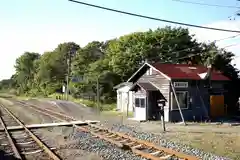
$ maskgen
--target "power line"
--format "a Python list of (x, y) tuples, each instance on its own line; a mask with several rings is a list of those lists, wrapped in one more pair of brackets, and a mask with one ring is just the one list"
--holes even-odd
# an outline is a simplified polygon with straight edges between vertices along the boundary
[(226, 48), (235, 46), (240, 45), (240, 43), (235, 43), (237, 44), (233, 44), (223, 47)]
[(195, 2), (183, 0), (171, 0), (174, 1), (184, 3), (193, 4), (206, 6), (213, 7), (229, 8), (235, 8), (240, 9), (240, 7), (234, 6), (228, 6), (224, 5), (212, 4), (205, 3)]
[(214, 42), (216, 42), (229, 39), (238, 37), (239, 35), (240, 37), (240, 34), (238, 34), (236, 35), (224, 38), (218, 40), (214, 40)]
[[(189, 52), (194, 49), (198, 49), (200, 47), (198, 46), (194, 46), (196, 47), (186, 48), (182, 50), (172, 52), (166, 56), (168, 57), (178, 54), (185, 51), (189, 51)], [(185, 56), (179, 57), (177, 57), (171, 60), (175, 60), (173, 61), (184, 59), (189, 58), (200, 55), (201, 54), (203, 54), (203, 52), (198, 53), (190, 54), (189, 54)], [(237, 35), (228, 37), (222, 39), (216, 40), (213, 42), (225, 40), (227, 39), (234, 38), (238, 36), (240, 36), (240, 34)], [(235, 43), (237, 44), (233, 44), (222, 47), (221, 49), (225, 49), (229, 47), (240, 45), (240, 43)], [(148, 60), (150, 60), (160, 57), (158, 56), (154, 57), (153, 57), (150, 59)], [(165, 51), (168, 52), (170, 51)], [(216, 53), (218, 52), (217, 50)]]
[[(196, 53), (198, 54), (194, 54), (190, 55), (192, 54), (181, 57), (179, 57), (175, 59), (172, 60), (178, 60), (182, 59), (189, 58), (199, 55), (204, 54), (202, 53)], [(221, 48), (223, 49), (234, 46), (239, 45), (240, 45), (240, 43), (236, 43), (238, 44), (234, 44), (223, 47)], [(214, 52), (217, 53), (218, 53), (218, 51)]]
[[(194, 46), (196, 47), (187, 48), (180, 50), (172, 52), (170, 52), (172, 53), (167, 55), (169, 56), (180, 53), (180, 52), (189, 51), (189, 52), (194, 49), (198, 49), (200, 47), (198, 46)], [(217, 42), (225, 40), (234, 38), (240, 36), (240, 34), (238, 34), (233, 36), (232, 36), (220, 39), (216, 40), (212, 41), (214, 42)], [(231, 47), (236, 45), (240, 45), (238, 44), (233, 44), (231, 45), (230, 45), (223, 47), (223, 49), (226, 48)], [(153, 44), (155, 45), (159, 44), (157, 43)], [(168, 52), (170, 51), (165, 51)]]
[(147, 19), (158, 21), (169, 23), (181, 25), (186, 26), (198, 28), (212, 30), (228, 32), (231, 32), (240, 33), (240, 31), (238, 30), (234, 30), (222, 29), (218, 28), (208, 27), (197, 25), (185, 23), (174, 21), (168, 20), (152, 17), (139, 14), (123, 11), (118, 10), (105, 7), (91, 4), (79, 1), (74, 0), (70, 0), (68, 1), (72, 2), (96, 8), (110, 11), (119, 13), (133, 16)]

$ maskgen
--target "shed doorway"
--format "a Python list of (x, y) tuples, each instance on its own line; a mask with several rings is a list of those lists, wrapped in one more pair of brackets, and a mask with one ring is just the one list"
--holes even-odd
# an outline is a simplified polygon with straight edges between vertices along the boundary
[[(151, 119), (151, 117), (148, 117), (152, 115), (152, 108), (157, 108), (157, 102), (158, 94), (160, 93), (157, 88), (152, 85), (151, 83), (147, 82), (137, 82), (139, 83), (135, 83), (130, 90), (131, 91), (133, 91), (134, 97), (134, 119), (137, 120), (143, 121)], [(157, 92), (154, 92), (155, 91)]]
[(136, 97), (135, 100), (135, 106), (134, 117), (138, 120), (146, 120), (147, 115), (146, 104), (146, 98), (140, 98)]
[(159, 115), (159, 113), (157, 101), (159, 99), (164, 99), (165, 101), (165, 98), (159, 90), (155, 90), (157, 91), (148, 91), (148, 115), (149, 119), (154, 120), (161, 120), (161, 115)]

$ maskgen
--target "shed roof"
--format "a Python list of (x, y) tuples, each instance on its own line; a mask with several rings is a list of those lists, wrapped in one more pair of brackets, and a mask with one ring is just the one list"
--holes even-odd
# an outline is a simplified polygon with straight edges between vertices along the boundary
[(132, 84), (131, 82), (125, 82), (121, 83), (113, 87), (113, 89), (118, 89), (122, 87), (129, 86), (133, 85)]
[[(151, 65), (159, 71), (163, 73), (172, 79), (188, 79), (197, 80), (201, 80), (202, 78), (201, 79), (202, 74), (206, 74), (208, 70), (208, 68), (204, 66), (197, 65), (181, 64), (168, 64), (156, 63)], [(211, 78), (213, 80), (220, 80), (218, 81), (225, 80), (230, 80), (219, 71), (217, 71), (213, 69), (212, 71)]]
[(140, 86), (145, 90), (159, 90), (157, 88), (150, 83), (146, 82), (142, 83), (144, 82), (139, 82), (138, 85)]
[(136, 83), (132, 86), (130, 90), (134, 90), (137, 86), (142, 88), (146, 91), (157, 91), (158, 89), (150, 83), (146, 82), (140, 82)]

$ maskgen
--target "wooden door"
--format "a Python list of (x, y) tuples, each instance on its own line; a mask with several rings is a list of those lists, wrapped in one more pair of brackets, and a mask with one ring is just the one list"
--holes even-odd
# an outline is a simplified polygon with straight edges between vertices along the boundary
[(210, 113), (211, 117), (217, 117), (224, 116), (224, 96), (222, 95), (211, 95), (210, 98)]

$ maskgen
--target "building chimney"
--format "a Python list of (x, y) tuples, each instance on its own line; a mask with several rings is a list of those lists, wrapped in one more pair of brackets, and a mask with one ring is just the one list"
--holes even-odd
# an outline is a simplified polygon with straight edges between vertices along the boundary
[(208, 85), (210, 89), (211, 87), (211, 79), (212, 69), (212, 65), (211, 64), (207, 66), (207, 70), (208, 68), (206, 78), (208, 81)]
[(212, 65), (208, 65), (210, 66), (207, 66), (207, 73), (205, 77), (205, 79), (207, 79), (211, 78), (212, 69)]

